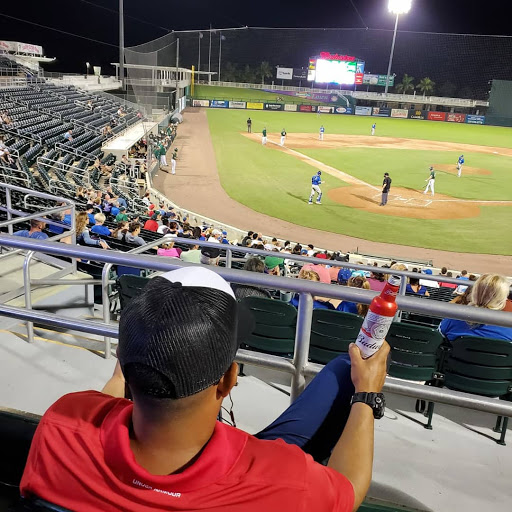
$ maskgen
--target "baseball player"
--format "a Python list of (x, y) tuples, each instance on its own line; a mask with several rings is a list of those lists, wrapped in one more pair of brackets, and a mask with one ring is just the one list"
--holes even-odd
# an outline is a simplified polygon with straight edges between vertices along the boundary
[(248, 133), (252, 133), (252, 121), (250, 117), (247, 120), (247, 129)]
[(171, 160), (171, 174), (175, 175), (176, 173), (176, 153), (173, 153)]
[(283, 128), (282, 132), (281, 133), (280, 146), (284, 146), (285, 140), (286, 140), (286, 136), (287, 134), (285, 129)]
[(160, 162), (161, 166), (167, 166), (166, 154), (166, 150), (163, 144), (161, 143), (159, 144), (160, 152)]
[(371, 130), (371, 134), (372, 136), (375, 135), (376, 125), (376, 124), (375, 122), (372, 126)]
[(173, 155), (176, 160), (177, 160), (178, 156), (178, 149), (176, 146), (174, 150), (174, 155)]
[(434, 189), (435, 183), (435, 178), (436, 174), (434, 169), (431, 165), (430, 170), (430, 174), (429, 178), (425, 181), (427, 182), (427, 186), (423, 194), (427, 194), (428, 190), (431, 189), (432, 195), (433, 197), (435, 193), (435, 187)]
[(321, 176), (322, 172), (318, 170), (317, 174), (312, 177), (312, 185), (311, 192), (308, 203), (310, 205), (314, 204), (313, 203), (313, 199), (316, 192), (318, 195), (316, 200), (316, 204), (320, 205), (321, 204), (322, 192), (320, 188), (321, 183), (322, 184), (326, 182), (321, 180)]
[(388, 200), (388, 196), (390, 189), (392, 181), (390, 177), (389, 178), (389, 173), (386, 172), (384, 175), (383, 185), (382, 192), (382, 197), (380, 206), (384, 206), (386, 205)]
[(262, 145), (266, 145), (267, 143), (267, 130), (265, 126), (262, 132)]
[(319, 140), (322, 141), (324, 140), (324, 137), (325, 129), (323, 125), (320, 128), (319, 136)]
[(459, 179), (461, 177), (462, 169), (465, 162), (464, 155), (461, 155), (458, 159), (457, 165), (458, 175)]

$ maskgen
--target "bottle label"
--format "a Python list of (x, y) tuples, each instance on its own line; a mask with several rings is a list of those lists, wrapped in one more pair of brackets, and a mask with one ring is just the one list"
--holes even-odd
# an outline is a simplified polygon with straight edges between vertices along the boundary
[(370, 357), (379, 350), (383, 343), (394, 318), (393, 316), (384, 316), (368, 311), (359, 334), (357, 338), (356, 343), (360, 350), (363, 358), (366, 359)]

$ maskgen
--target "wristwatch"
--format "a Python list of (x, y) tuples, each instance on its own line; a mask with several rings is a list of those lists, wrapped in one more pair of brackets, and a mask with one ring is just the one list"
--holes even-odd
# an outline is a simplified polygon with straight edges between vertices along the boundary
[(384, 416), (385, 408), (385, 399), (384, 394), (380, 393), (372, 393), (363, 392), (359, 393), (355, 393), (351, 400), (351, 405), (361, 402), (366, 404), (372, 408), (374, 417), (376, 419), (380, 419)]

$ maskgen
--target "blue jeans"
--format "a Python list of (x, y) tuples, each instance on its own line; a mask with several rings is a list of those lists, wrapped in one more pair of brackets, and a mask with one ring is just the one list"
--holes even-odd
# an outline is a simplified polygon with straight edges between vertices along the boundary
[(121, 197), (119, 197), (118, 199), (117, 197), (117, 202), (118, 202), (120, 206), (124, 206), (126, 209), (128, 206), (125, 199)]
[(294, 403), (270, 425), (256, 435), (258, 439), (270, 440), (281, 439), (290, 444), (296, 445), (309, 454), (318, 462), (322, 462), (330, 455), (344, 428), (349, 416), (351, 398), (354, 393), (354, 387), (351, 378), (351, 366), (348, 354), (344, 354), (339, 356), (324, 367)]

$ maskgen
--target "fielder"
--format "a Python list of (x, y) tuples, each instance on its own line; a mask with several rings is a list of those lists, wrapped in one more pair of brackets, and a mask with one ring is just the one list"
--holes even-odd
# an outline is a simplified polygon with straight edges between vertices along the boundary
[(462, 169), (465, 162), (464, 155), (462, 155), (458, 158), (457, 167), (458, 173), (458, 177), (460, 178), (462, 173)]
[(267, 131), (266, 127), (265, 127), (262, 132), (262, 145), (266, 145), (267, 143)]
[(163, 144), (161, 144), (159, 145), (160, 151), (160, 162), (161, 166), (167, 166), (166, 154), (166, 150)]
[(173, 153), (171, 161), (171, 174), (175, 175), (176, 173), (176, 155), (177, 154)]
[(311, 192), (308, 203), (309, 205), (313, 205), (313, 200), (315, 193), (319, 194), (317, 195), (316, 204), (320, 205), (321, 204), (322, 192), (320, 186), (321, 184), (325, 183), (325, 182), (321, 180), (321, 176), (322, 172), (318, 170), (317, 174), (312, 177), (312, 185)]
[(284, 146), (285, 140), (286, 140), (286, 136), (287, 134), (285, 129), (283, 128), (282, 132), (281, 133), (280, 146)]
[(424, 181), (427, 181), (427, 186), (423, 194), (427, 194), (428, 190), (431, 189), (432, 195), (433, 197), (435, 193), (435, 177), (436, 175), (433, 167), (431, 165), (430, 170), (430, 174), (429, 178)]
[(376, 124), (375, 122), (372, 126), (371, 131), (371, 135), (374, 136), (375, 134), (376, 128)]
[(319, 140), (322, 141), (324, 140), (324, 137), (325, 129), (323, 125), (320, 128), (319, 136)]

